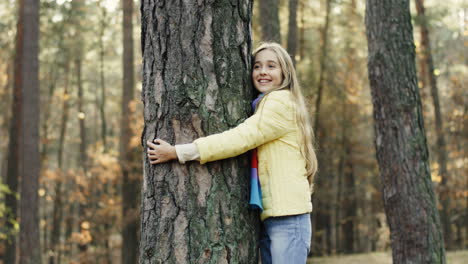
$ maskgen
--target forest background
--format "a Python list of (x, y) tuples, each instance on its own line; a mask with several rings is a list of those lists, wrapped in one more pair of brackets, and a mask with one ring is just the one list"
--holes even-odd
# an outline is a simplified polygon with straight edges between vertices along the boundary
[[(123, 213), (123, 192), (126, 188), (122, 174), (120, 151), (124, 65), (123, 32), (123, 13), (120, 1), (93, 1), (42, 0), (40, 4), (40, 48), (39, 52), (40, 108), (40, 145), (41, 171), (39, 189), (41, 250), (42, 258), (65, 262), (119, 263), (124, 245), (123, 232), (128, 223), (139, 222), (138, 206)], [(295, 23), (291, 23), (290, 1), (280, 0), (266, 8), (254, 0), (253, 25), (254, 47), (263, 39), (277, 40), (289, 49), (296, 47), (294, 57), (300, 80), (312, 114), (320, 107), (320, 120), (313, 114), (318, 138), (320, 169), (314, 200), (314, 231), (312, 249), (315, 255), (327, 255), (384, 251), (390, 248), (389, 232), (381, 199), (380, 182), (375, 154), (371, 99), (367, 71), (367, 47), (364, 22), (365, 0), (299, 0)], [(426, 16), (418, 15), (415, 2), (411, 1), (420, 90), (428, 145), (430, 151), (432, 180), (439, 200), (450, 201), (447, 208), (439, 205), (439, 210), (445, 209), (444, 226), (449, 226), (450, 240), (446, 242), (446, 249), (466, 249), (468, 245), (468, 156), (468, 101), (467, 2), (459, 0), (436, 1), (425, 0)], [(17, 237), (18, 221), (9, 218), (9, 208), (5, 203), (6, 194), (10, 193), (7, 186), (8, 145), (11, 137), (10, 128), (16, 114), (12, 111), (14, 88), (15, 43), (18, 1), (8, 0), (0, 2), (0, 145), (0, 240), (0, 256), (6, 255), (7, 241)], [(133, 13), (134, 72), (133, 98), (128, 109), (131, 136), (127, 138), (133, 159), (126, 166), (131, 180), (138, 182), (143, 174), (140, 139), (143, 126), (142, 107), (139, 94), (142, 90), (139, 2), (135, 1)], [(442, 181), (439, 171), (436, 125), (427, 64), (423, 52), (421, 21), (428, 21), (435, 75), (437, 80), (446, 146), (447, 164), (446, 188), (439, 188)], [(288, 36), (292, 25), (297, 29), (295, 39)], [(269, 25), (276, 13), (278, 24)], [(141, 193), (137, 190), (129, 194), (137, 198)], [(271, 31), (269, 36), (264, 38), (267, 30)]]

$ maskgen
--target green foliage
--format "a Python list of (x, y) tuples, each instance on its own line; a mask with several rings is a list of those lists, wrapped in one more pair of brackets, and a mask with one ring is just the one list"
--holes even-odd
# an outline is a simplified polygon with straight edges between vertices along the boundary
[[(17, 220), (11, 217), (11, 212), (10, 208), (7, 208), (5, 204), (4, 199), (0, 199), (0, 217), (2, 225), (0, 225), (0, 240), (8, 240), (15, 236), (19, 230), (19, 224)], [(13, 194), (13, 192), (9, 189), (7, 185), (0, 183), (0, 197), (5, 197), (5, 195), (9, 194)], [(19, 198), (17, 193), (13, 195), (18, 199)], [(12, 229), (8, 228), (8, 226), (12, 226), (13, 228)]]

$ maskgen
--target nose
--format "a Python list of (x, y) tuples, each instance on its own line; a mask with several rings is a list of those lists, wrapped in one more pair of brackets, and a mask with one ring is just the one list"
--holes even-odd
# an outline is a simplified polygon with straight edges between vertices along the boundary
[(266, 73), (265, 67), (261, 67), (260, 69), (260, 73), (261, 75), (265, 75)]

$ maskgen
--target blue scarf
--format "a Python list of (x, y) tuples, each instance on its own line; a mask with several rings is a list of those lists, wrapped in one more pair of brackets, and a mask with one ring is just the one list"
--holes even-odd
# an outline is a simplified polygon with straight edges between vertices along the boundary
[[(260, 183), (258, 175), (258, 166), (257, 149), (255, 149), (251, 151), (251, 180), (250, 199), (249, 204), (252, 209), (260, 209), (260, 211), (263, 211), (262, 200), (262, 195)], [(260, 99), (265, 95), (262, 92), (252, 103), (252, 107), (254, 112)]]

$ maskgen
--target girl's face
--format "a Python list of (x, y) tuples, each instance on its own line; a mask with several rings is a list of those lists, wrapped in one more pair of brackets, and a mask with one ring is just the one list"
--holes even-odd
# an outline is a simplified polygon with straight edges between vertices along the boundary
[(259, 92), (263, 93), (268, 92), (276, 88), (280, 87), (283, 80), (283, 76), (281, 68), (276, 55), (273, 51), (266, 49), (257, 53), (253, 67), (252, 78), (255, 87)]

